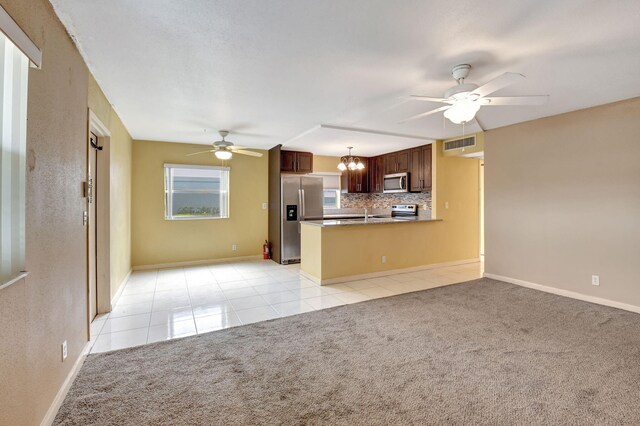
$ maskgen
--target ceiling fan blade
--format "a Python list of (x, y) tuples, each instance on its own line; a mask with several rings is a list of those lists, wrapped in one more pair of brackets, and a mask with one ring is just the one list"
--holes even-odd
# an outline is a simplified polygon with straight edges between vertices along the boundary
[(400, 123), (404, 123), (409, 121), (427, 116), (435, 113), (449, 109), (452, 105), (446, 105), (439, 108), (429, 111), (415, 115), (399, 122)]
[(543, 105), (547, 103), (549, 96), (547, 95), (541, 95), (537, 96), (526, 96), (504, 97), (488, 97), (481, 99), (484, 101), (490, 101), (485, 105), (492, 106), (522, 105)]
[(262, 153), (251, 151), (246, 150), (242, 149), (235, 149), (231, 152), (235, 153), (252, 156), (255, 157), (262, 157), (263, 155)]
[(516, 73), (507, 72), (494, 79), (472, 91), (471, 94), (478, 95), (482, 97), (490, 94), (505, 87), (525, 79), (524, 75)]
[(436, 102), (453, 104), (456, 101), (451, 101), (450, 99), (444, 98), (431, 97), (427, 96), (417, 95), (410, 95), (411, 99), (421, 101)]
[(186, 156), (190, 156), (206, 153), (210, 153), (216, 151), (214, 150), (206, 150), (208, 151), (203, 151), (187, 154), (186, 155)]

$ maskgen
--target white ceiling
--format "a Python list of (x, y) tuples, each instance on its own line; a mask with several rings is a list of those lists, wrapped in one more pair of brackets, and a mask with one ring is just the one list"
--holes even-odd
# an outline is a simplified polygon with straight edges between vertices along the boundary
[[(331, 131), (318, 125), (330, 125), (429, 138), (443, 138), (461, 135), (463, 127), (444, 121), (441, 113), (404, 124), (397, 123), (407, 117), (442, 105), (405, 99), (411, 93), (440, 96), (456, 82), (449, 76), (452, 65), (469, 62), (473, 68), (466, 82), (482, 84), (508, 70), (526, 75), (525, 81), (496, 92), (496, 96), (549, 94), (549, 104), (535, 107), (484, 107), (477, 115), (485, 130), (623, 99), (640, 96), (640, 2), (636, 0), (601, 1), (597, 0), (442, 1), (342, 0), (188, 0), (50, 0), (77, 44), (95, 77), (134, 138), (191, 143), (209, 143), (217, 139), (216, 129), (230, 129), (230, 140), (239, 145), (267, 149), (279, 143), (325, 155), (344, 155), (348, 143), (360, 156), (383, 152), (390, 143), (397, 149), (422, 144), (421, 139), (369, 137), (368, 133)], [(475, 122), (465, 129), (466, 133), (479, 130)]]

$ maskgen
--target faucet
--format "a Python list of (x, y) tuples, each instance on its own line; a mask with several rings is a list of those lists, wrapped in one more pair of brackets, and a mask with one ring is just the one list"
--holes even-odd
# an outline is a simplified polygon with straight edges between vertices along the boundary
[(364, 208), (364, 215), (366, 221), (368, 218), (368, 209), (366, 208)]

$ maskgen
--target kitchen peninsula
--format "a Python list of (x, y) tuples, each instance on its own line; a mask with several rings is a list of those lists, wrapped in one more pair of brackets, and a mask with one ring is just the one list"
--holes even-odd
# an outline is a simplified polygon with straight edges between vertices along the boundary
[(301, 229), (301, 271), (320, 285), (363, 278), (371, 274), (383, 276), (385, 271), (394, 271), (413, 268), (418, 269), (427, 265), (444, 263), (459, 260), (477, 260), (477, 252), (471, 253), (469, 258), (461, 259), (451, 249), (447, 250), (447, 233), (443, 220), (423, 218), (407, 219), (385, 218), (371, 218), (365, 219), (329, 220), (303, 222)]
[(479, 257), (479, 161), (470, 159), (443, 156), (439, 140), (434, 146), (433, 194), (433, 205), (431, 214), (411, 218), (379, 217), (313, 220), (301, 222), (301, 272), (318, 284), (329, 284), (387, 275), (398, 272), (425, 269), (439, 265), (477, 261)]

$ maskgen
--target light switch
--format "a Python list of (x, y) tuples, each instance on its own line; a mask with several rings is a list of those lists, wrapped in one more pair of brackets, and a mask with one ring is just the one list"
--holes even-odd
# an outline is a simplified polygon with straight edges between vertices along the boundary
[(267, 209), (267, 203), (262, 203), (262, 209), (265, 210)]

